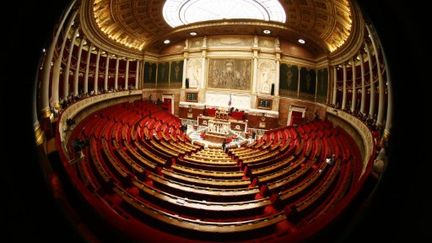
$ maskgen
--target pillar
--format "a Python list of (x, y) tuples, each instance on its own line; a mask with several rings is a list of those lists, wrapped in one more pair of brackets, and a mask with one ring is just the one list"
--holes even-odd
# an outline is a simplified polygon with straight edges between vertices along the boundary
[(345, 64), (346, 63), (342, 64), (343, 70), (343, 89), (342, 100), (342, 104), (341, 109), (344, 110), (346, 106), (346, 91), (347, 93), (346, 87), (347, 77), (346, 66)]
[(95, 71), (94, 76), (94, 94), (98, 94), (98, 88), (99, 72), (99, 65), (100, 61), (101, 49), (98, 49), (96, 61)]
[(88, 49), (88, 52), (86, 62), (86, 66), (84, 82), (84, 93), (88, 93), (88, 79), (89, 73), (90, 59), (93, 46), (91, 43)]
[(109, 53), (106, 53), (107, 56), (106, 57), (105, 69), (104, 86), (104, 90), (106, 91), (108, 90), (108, 86), (109, 72), (109, 59), (110, 61)]
[(136, 64), (135, 77), (135, 89), (138, 90), (139, 78), (139, 64), (140, 64), (139, 60), (136, 60)]
[(70, 74), (69, 76), (71, 62), (74, 45), (76, 38), (79, 34), (79, 28), (78, 28), (74, 31), (73, 36), (71, 42), (70, 41), (68, 60), (67, 59), (66, 70), (65, 68), (63, 83), (64, 81), (63, 88), (63, 98), (65, 98), (69, 96), (69, 80)]
[(128, 85), (129, 71), (129, 61), (130, 63), (129, 59), (126, 59), (126, 63), (125, 76), (125, 85), (124, 89), (127, 90), (129, 89)]
[(52, 62), (58, 39), (61, 33), (61, 31), (66, 20), (76, 1), (74, 0), (68, 7), (60, 22), (46, 54), (43, 67), (42, 79), (41, 94), (41, 110), (45, 118), (48, 118), (51, 114), (49, 100), (50, 77)]
[(201, 71), (202, 69), (201, 75), (200, 86), (199, 88), (203, 89), (205, 88), (206, 70), (207, 48), (207, 37), (205, 37), (203, 38), (202, 55), (202, 64)]
[(85, 42), (85, 38), (84, 35), (81, 39), (80, 46), (78, 52), (76, 68), (74, 76), (74, 94), (76, 97), (79, 93), (79, 78), (81, 58), (82, 50)]
[(275, 82), (274, 86), (275, 86), (274, 90), (274, 94), (275, 96), (279, 96), (279, 85), (280, 81), (279, 83), (280, 77), (280, 56), (281, 55), (277, 54), (276, 67), (276, 80), (273, 82)]
[(392, 127), (393, 111), (393, 101), (392, 86), (389, 69), (387, 63), (387, 61), (384, 50), (382, 48), (382, 52), (386, 71), (387, 82), (386, 80), (387, 88), (387, 110), (386, 121), (384, 131), (384, 138), (387, 138), (390, 134), (390, 132)]
[(371, 31), (368, 25), (366, 25), (370, 39), (372, 43), (373, 49), (375, 54), (375, 58), (377, 67), (378, 82), (379, 88), (378, 86), (379, 94), (378, 112), (376, 124), (378, 126), (382, 126), (383, 118), (384, 114), (385, 96), (385, 92), (384, 81), (382, 75), (381, 66), (379, 58), (379, 50), (376, 44)]
[[(59, 87), (60, 73), (64, 50), (68, 39), (68, 35), (71, 30), (74, 21), (79, 11), (75, 11), (69, 20), (65, 31), (64, 32), (64, 36), (60, 50), (59, 55), (54, 63), (53, 70), (52, 86), (51, 87), (52, 102), (54, 107), (59, 108)], [(63, 98), (65, 97), (64, 95)]]
[(337, 97), (337, 70), (336, 66), (333, 66), (333, 74), (334, 72), (333, 81), (333, 89), (332, 104), (335, 105), (336, 105)]
[(184, 53), (184, 57), (183, 70), (182, 85), (182, 89), (185, 89), (186, 88), (186, 84), (184, 83), (186, 83), (187, 71), (188, 55), (187, 53)]
[(351, 108), (351, 112), (354, 113), (356, 105), (357, 92), (356, 87), (356, 67), (355, 63), (356, 59), (354, 57), (352, 60), (352, 91)]
[(117, 57), (116, 60), (115, 75), (115, 80), (114, 89), (117, 90), (118, 88), (118, 80), (119, 64), (119, 57)]
[(253, 72), (252, 89), (252, 94), (256, 94), (257, 90), (257, 81), (258, 59), (258, 51), (256, 50), (254, 50), (253, 63)]
[(319, 70), (315, 70), (315, 80), (316, 78), (315, 87), (314, 100), (316, 103), (317, 97), (318, 83), (319, 79), (318, 76), (319, 78)]
[(375, 86), (373, 76), (373, 69), (371, 56), (370, 52), (369, 47), (366, 43), (365, 45), (365, 50), (367, 54), (368, 58), (369, 74), (370, 93), (370, 97), (369, 116), (371, 118), (373, 118), (375, 111)]
[(299, 97), (300, 88), (301, 74), (301, 68), (302, 67), (298, 66), (298, 80), (297, 93), (297, 97)]
[(365, 114), (365, 110), (366, 92), (365, 83), (365, 79), (364, 62), (363, 55), (360, 51), (359, 56), (360, 54), (360, 59), (361, 77), (361, 99), (360, 112), (361, 114)]

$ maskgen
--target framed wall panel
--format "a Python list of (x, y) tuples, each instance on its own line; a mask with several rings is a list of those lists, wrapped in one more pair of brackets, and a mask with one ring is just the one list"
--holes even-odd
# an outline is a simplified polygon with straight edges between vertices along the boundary
[(250, 84), (252, 79), (251, 74), (252, 73), (251, 66), (251, 59), (209, 59), (208, 80), (208, 88), (230, 89), (245, 90), (250, 90), (251, 86)]

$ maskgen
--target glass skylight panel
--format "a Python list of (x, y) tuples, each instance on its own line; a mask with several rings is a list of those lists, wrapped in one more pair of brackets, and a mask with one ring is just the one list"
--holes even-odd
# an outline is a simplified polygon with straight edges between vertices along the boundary
[(171, 27), (175, 27), (188, 24), (211, 20), (234, 19), (254, 19), (268, 21), (274, 21), (284, 23), (286, 20), (286, 15), (284, 10), (279, 1), (275, 0), (167, 0), (163, 8), (163, 15), (165, 20)]

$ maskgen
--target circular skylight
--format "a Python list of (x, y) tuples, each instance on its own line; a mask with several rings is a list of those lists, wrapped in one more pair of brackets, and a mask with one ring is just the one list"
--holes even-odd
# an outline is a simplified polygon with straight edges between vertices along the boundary
[(286, 15), (284, 10), (278, 0), (196, 0), (167, 0), (163, 7), (163, 15), (165, 20), (171, 27), (175, 27), (203, 21), (229, 19), (252, 19), (285, 23), (286, 19)]

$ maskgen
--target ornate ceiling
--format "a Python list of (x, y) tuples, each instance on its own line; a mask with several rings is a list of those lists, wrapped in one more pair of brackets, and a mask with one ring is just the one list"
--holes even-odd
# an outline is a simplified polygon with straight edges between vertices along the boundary
[(333, 52), (345, 43), (352, 31), (353, 21), (352, 6), (349, 0), (281, 0), (281, 4), (285, 10), (287, 18), (286, 23), (269, 22), (256, 20), (229, 20), (209, 21), (173, 28), (164, 21), (162, 11), (165, 0), (89, 0), (88, 6), (87, 21), (92, 21), (98, 36), (102, 36), (133, 51), (157, 51), (164, 48), (163, 40), (170, 39), (172, 43), (188, 38), (191, 31), (197, 32), (199, 36), (222, 34), (261, 34), (264, 29), (268, 29), (272, 31), (271, 35), (294, 42), (299, 38), (305, 39), (307, 43), (306, 48), (316, 54), (324, 54)]

